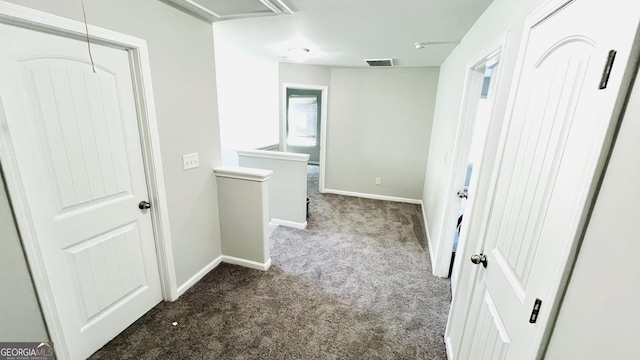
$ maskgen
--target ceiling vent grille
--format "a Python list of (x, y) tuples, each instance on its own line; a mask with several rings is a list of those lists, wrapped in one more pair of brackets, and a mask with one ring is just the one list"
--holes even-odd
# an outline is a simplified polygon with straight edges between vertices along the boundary
[(371, 67), (390, 67), (394, 66), (393, 59), (364, 59), (369, 65)]

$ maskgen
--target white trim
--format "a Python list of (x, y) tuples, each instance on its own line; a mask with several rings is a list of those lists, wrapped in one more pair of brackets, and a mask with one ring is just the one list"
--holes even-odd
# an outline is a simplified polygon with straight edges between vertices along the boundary
[(250, 168), (229, 166), (221, 166), (213, 169), (214, 173), (217, 177), (222, 177), (243, 180), (259, 182), (264, 182), (268, 180), (273, 173), (273, 170), (267, 170)]
[[(177, 297), (177, 290), (171, 236), (166, 199), (163, 174), (151, 80), (148, 52), (146, 41), (88, 24), (89, 36), (91, 41), (116, 48), (130, 50), (137, 106), (139, 112), (140, 128), (146, 178), (151, 201), (153, 205), (152, 220), (163, 298), (173, 302)], [(64, 335), (45, 267), (41, 250), (37, 242), (35, 232), (12, 145), (8, 137), (1, 137), (0, 142), (0, 162), (5, 165), (5, 175), (20, 234), (48, 330), (52, 341), (56, 343), (56, 356), (61, 359), (69, 358), (69, 350)], [(75, 39), (86, 39), (85, 25), (81, 22), (5, 2), (0, 0), (0, 23), (3, 23)]]
[(275, 151), (257, 150), (236, 150), (238, 156), (243, 156), (259, 158), (277, 159), (282, 160), (302, 162), (308, 162), (310, 155), (308, 154), (302, 154), (296, 153)]
[(231, 256), (222, 255), (222, 262), (236, 265), (263, 271), (267, 271), (271, 265), (271, 257), (265, 263), (261, 263), (254, 261), (235, 257)]
[(166, 0), (183, 10), (187, 12), (210, 21), (220, 20), (221, 16), (220, 15), (190, 0)]
[(453, 357), (453, 351), (452, 346), (450, 343), (450, 341), (446, 341), (445, 339), (445, 343), (446, 353), (447, 359), (452, 359)]
[(212, 270), (220, 264), (223, 260), (223, 255), (219, 256), (190, 278), (184, 283), (178, 287), (177, 292), (178, 296), (182, 295)]
[(427, 238), (427, 246), (431, 262), (431, 266), (434, 267), (435, 261), (435, 255), (432, 250), (431, 245), (431, 237), (427, 220), (423, 201), (420, 201), (421, 210), (425, 229), (425, 233)]
[(417, 204), (421, 204), (423, 200), (419, 199), (415, 199), (396, 197), (383, 195), (364, 193), (355, 192), (339, 190), (329, 189), (325, 189), (324, 193), (334, 194), (347, 196), (364, 198), (378, 200), (398, 202), (404, 203)]
[(275, 151), (279, 151), (279, 144), (277, 143), (275, 144), (273, 144), (256, 148), (255, 150)]
[(177, 292), (178, 296), (182, 296), (182, 295), (222, 262), (241, 266), (264, 271), (268, 270), (271, 265), (271, 261), (270, 257), (266, 263), (261, 263), (232, 256), (220, 255), (215, 259), (177, 288)]
[(286, 113), (287, 107), (286, 105), (287, 97), (286, 93), (287, 89), (320, 90), (322, 99), (321, 118), (320, 142), (319, 167), (319, 192), (322, 193), (326, 192), (325, 187), (325, 171), (326, 149), (326, 139), (328, 116), (328, 86), (290, 83), (283, 83), (282, 96), (282, 103), (280, 119), (281, 143), (281, 151), (286, 151)]
[[(453, 226), (459, 207), (452, 207), (450, 197), (457, 192), (456, 183), (459, 176), (458, 169), (463, 156), (469, 156), (461, 153), (465, 137), (468, 133), (468, 127), (470, 119), (475, 117), (475, 108), (471, 107), (470, 100), (475, 82), (483, 74), (478, 74), (478, 69), (497, 56), (501, 56), (505, 48), (509, 35), (509, 29), (485, 48), (467, 64), (461, 104), (458, 119), (456, 133), (447, 180), (447, 187), (445, 191), (447, 195), (444, 205), (444, 210), (440, 219), (440, 238), (435, 240), (432, 268), (433, 276), (447, 277), (449, 272), (451, 257), (451, 249), (453, 248), (455, 227)], [(493, 93), (498, 94), (501, 81), (502, 66), (496, 70), (493, 81), (497, 81)], [(479, 171), (484, 162), (484, 158), (474, 171)], [(492, 123), (495, 116), (493, 110), (489, 117)], [(472, 213), (473, 209), (468, 207), (467, 212)], [(471, 137), (465, 140), (471, 141)]]
[(307, 225), (306, 221), (302, 223), (298, 222), (294, 222), (286, 220), (276, 219), (275, 218), (270, 220), (269, 224), (269, 228), (270, 230), (273, 226), (274, 228), (280, 225), (283, 226), (300, 229), (306, 229)]
[(282, 14), (293, 14), (292, 10), (280, 0), (258, 0), (264, 5), (267, 10), (263, 11), (259, 11), (226, 15), (221, 15), (199, 4), (192, 0), (165, 0), (186, 12), (209, 21), (214, 22), (220, 20), (236, 19), (256, 17), (272, 16)]
[(146, 41), (142, 40), (138, 50), (130, 51), (132, 58), (132, 63), (142, 65), (138, 67), (132, 67), (132, 74), (136, 80), (134, 84), (138, 102), (136, 104), (139, 115), (143, 120), (141, 126), (141, 137), (147, 185), (153, 209), (151, 213), (153, 230), (156, 237), (156, 249), (163, 293), (163, 298), (168, 301), (174, 301), (178, 298), (176, 274), (174, 259), (164, 175), (162, 163), (160, 142), (156, 117), (154, 99), (152, 93), (151, 73), (147, 46)]
[(275, 13), (279, 14), (283, 13), (288, 14), (293, 14), (293, 12), (283, 1), (279, 0), (258, 0), (262, 3)]
[(526, 17), (525, 24), (527, 32), (541, 24), (545, 20), (549, 18), (559, 11), (563, 9), (575, 1), (576, 0), (548, 0)]

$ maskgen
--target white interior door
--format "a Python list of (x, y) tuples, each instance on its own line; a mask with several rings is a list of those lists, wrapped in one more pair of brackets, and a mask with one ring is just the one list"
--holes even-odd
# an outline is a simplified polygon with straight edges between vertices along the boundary
[[(465, 266), (474, 267), (476, 273), (467, 279), (476, 283), (467, 312), (454, 307), (451, 314), (462, 314), (464, 321), (450, 321), (448, 326), (459, 326), (449, 330), (448, 346), (453, 350), (453, 359), (533, 359), (537, 356), (571, 254), (580, 235), (603, 161), (606, 156), (621, 99), (620, 90), (628, 65), (640, 13), (640, 3), (633, 1), (608, 1), (605, 6), (600, 0), (574, 0), (548, 4), (529, 18), (524, 33), (520, 58), (507, 119), (491, 211), (479, 252), (486, 256), (487, 267), (472, 264), (467, 257)], [(599, 86), (609, 53), (613, 48), (617, 53), (608, 86), (603, 90)], [(542, 301), (535, 323), (529, 322), (536, 298)]]
[(65, 341), (72, 359), (86, 358), (162, 300), (154, 238), (149, 210), (138, 209), (138, 203), (148, 198), (129, 55), (126, 50), (92, 44), (93, 56), (96, 62), (96, 74), (88, 62), (86, 42), (7, 25), (0, 24), (0, 89), (2, 136), (10, 138), (27, 202), (25, 211), (29, 211), (33, 229), (43, 259)]
[[(462, 191), (467, 198), (460, 199), (459, 207), (452, 206), (452, 210), (458, 210), (455, 214), (456, 226), (454, 235), (453, 252), (459, 254), (463, 253), (466, 237), (466, 229), (469, 219), (472, 215), (475, 187), (482, 164), (482, 157), (489, 127), (494, 103), (497, 73), (499, 69), (500, 54), (484, 60), (482, 64), (473, 69), (475, 78), (482, 81), (480, 88), (470, 87), (475, 90), (467, 101), (475, 103), (468, 110), (473, 110), (466, 122), (465, 127), (469, 126), (471, 134), (466, 142), (461, 148), (461, 163), (457, 165), (456, 182), (459, 197)], [(459, 268), (460, 257), (452, 259), (450, 274), (452, 293), (456, 290)], [(449, 229), (455, 224), (449, 224)], [(459, 221), (462, 215), (462, 222)]]

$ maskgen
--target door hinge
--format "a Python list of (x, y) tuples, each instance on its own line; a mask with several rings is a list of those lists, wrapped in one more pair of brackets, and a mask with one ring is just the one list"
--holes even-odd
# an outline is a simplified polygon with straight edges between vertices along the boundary
[(529, 320), (530, 323), (536, 323), (539, 312), (542, 302), (542, 300), (538, 298), (537, 298), (534, 303), (533, 309)]
[(599, 85), (599, 89), (604, 89), (607, 87), (610, 75), (612, 68), (617, 52), (614, 50), (610, 50), (608, 56)]

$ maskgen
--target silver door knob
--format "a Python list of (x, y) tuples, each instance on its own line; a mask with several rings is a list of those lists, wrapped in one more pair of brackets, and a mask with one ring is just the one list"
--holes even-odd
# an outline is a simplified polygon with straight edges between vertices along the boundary
[(145, 209), (149, 209), (151, 206), (152, 205), (148, 202), (143, 200), (138, 205), (139, 209), (143, 210)]
[(471, 262), (477, 265), (478, 264), (482, 264), (485, 269), (487, 266), (487, 259), (486, 255), (482, 254), (476, 254), (471, 256)]

